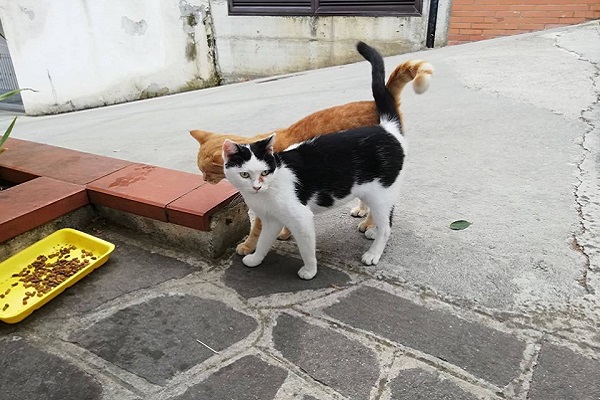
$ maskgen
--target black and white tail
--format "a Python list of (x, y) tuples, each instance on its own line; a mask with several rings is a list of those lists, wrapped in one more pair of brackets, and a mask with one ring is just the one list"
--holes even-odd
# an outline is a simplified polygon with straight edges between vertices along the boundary
[(376, 106), (380, 116), (380, 121), (382, 125), (393, 125), (401, 136), (402, 129), (395, 99), (393, 95), (388, 89), (385, 84), (385, 67), (383, 59), (380, 53), (375, 49), (362, 42), (358, 42), (357, 47), (357, 51), (372, 65), (372, 91)]

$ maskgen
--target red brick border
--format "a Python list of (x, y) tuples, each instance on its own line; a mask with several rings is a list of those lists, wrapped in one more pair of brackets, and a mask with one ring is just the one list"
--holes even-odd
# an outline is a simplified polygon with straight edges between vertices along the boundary
[(88, 204), (95, 204), (109, 207), (139, 215), (204, 231), (210, 231), (210, 218), (217, 211), (231, 202), (239, 193), (226, 181), (213, 185), (207, 184), (200, 175), (121, 160), (33, 142), (10, 138), (5, 145), (7, 149), (0, 157), (0, 178), (21, 184), (0, 192), (0, 243)]

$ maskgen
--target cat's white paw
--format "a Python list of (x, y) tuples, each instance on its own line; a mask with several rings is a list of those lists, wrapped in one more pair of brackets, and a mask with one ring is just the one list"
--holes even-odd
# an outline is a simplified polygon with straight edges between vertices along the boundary
[(381, 255), (381, 254), (378, 255), (369, 251), (367, 251), (367, 252), (363, 254), (362, 259), (363, 264), (368, 265), (375, 265), (379, 262)]
[(377, 228), (370, 228), (365, 231), (365, 237), (370, 240), (374, 240), (376, 236), (377, 232)]
[(312, 279), (316, 274), (317, 272), (317, 268), (315, 267), (310, 267), (304, 266), (299, 270), (298, 271), (298, 275), (301, 279), (308, 280)]
[(361, 206), (357, 206), (351, 209), (351, 216), (356, 217), (363, 217), (367, 215), (369, 210), (364, 208), (359, 207)]
[(260, 257), (255, 254), (249, 254), (251, 255), (246, 255), (242, 260), (243, 264), (247, 266), (248, 267), (255, 267), (259, 265), (263, 260), (264, 259)]

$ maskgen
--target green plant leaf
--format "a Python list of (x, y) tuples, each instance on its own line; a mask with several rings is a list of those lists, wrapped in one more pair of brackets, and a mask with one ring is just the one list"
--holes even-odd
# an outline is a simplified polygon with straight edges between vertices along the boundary
[(25, 88), (21, 89), (17, 89), (1, 94), (0, 95), (0, 101), (1, 101), (14, 95), (26, 90), (30, 91), (37, 92), (36, 90), (29, 88)]
[(9, 136), (16, 122), (17, 118), (18, 117), (14, 117), (14, 118), (9, 126), (3, 135), (0, 139), (0, 148), (2, 148), (2, 145), (5, 143)]
[[(2, 147), (5, 142), (6, 142), (12, 131), (18, 117), (15, 117), (4, 133), (0, 139), (0, 154), (4, 150)], [(38, 91), (30, 88), (23, 88), (21, 89), (17, 89), (1, 94), (0, 95), (0, 101), (1, 101), (23, 91), (27, 90), (35, 92)]]
[(450, 229), (455, 230), (463, 230), (470, 226), (472, 223), (468, 221), (464, 220), (459, 220), (452, 222), (449, 227)]
[(14, 95), (22, 91), (24, 89), (17, 89), (1, 94), (0, 95), (0, 101), (1, 101)]

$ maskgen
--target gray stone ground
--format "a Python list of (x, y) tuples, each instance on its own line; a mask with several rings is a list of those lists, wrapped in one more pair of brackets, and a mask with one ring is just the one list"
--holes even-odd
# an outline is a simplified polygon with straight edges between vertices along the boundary
[(84, 230), (117, 244), (110, 261), (18, 325), (0, 325), (0, 398), (15, 400), (48, 399), (157, 399), (223, 400), (230, 399), (332, 399), (535, 399), (600, 399), (600, 364), (596, 348), (547, 330), (544, 325), (491, 315), (444, 301), (433, 295), (381, 277), (367, 270), (353, 271), (342, 266), (324, 265), (315, 279), (306, 283), (295, 276), (301, 264), (296, 255), (280, 251), (272, 253), (260, 268), (245, 268), (237, 255), (212, 263), (194, 255), (158, 246), (147, 237), (97, 221)]
[[(386, 58), (388, 70), (408, 58), (426, 58), (437, 68), (430, 90), (420, 97), (406, 90), (402, 103), (409, 143), (405, 188), (396, 211), (393, 235), (378, 266), (362, 267), (358, 258), (369, 244), (345, 208), (316, 219), (320, 272), (312, 282), (300, 281), (295, 274), (300, 265), (294, 242), (279, 242), (262, 267), (245, 269), (237, 256), (210, 263), (199, 254), (163, 248), (141, 235), (107, 226), (94, 233), (119, 245), (110, 262), (17, 326), (0, 325), (0, 383), (0, 396), (9, 399), (297, 399), (600, 399), (600, 240), (598, 223), (600, 212), (600, 96), (600, 25), (596, 22), (579, 26)], [(196, 146), (186, 133), (191, 127), (252, 134), (287, 125), (319, 108), (370, 97), (368, 64), (359, 63), (110, 107), (56, 116), (19, 119), (14, 136), (193, 172)], [(449, 222), (466, 218), (474, 224), (464, 231), (450, 231)]]

